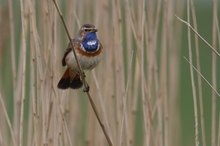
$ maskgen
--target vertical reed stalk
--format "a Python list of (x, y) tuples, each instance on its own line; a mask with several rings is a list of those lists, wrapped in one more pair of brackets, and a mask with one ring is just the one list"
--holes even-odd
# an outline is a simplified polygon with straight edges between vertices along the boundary
[(148, 119), (147, 108), (147, 103), (146, 98), (150, 98), (148, 97), (146, 97), (145, 90), (145, 83), (144, 66), (144, 37), (145, 37), (144, 33), (145, 27), (144, 27), (146, 23), (145, 22), (146, 4), (146, 0), (143, 0), (142, 2), (142, 6), (141, 10), (142, 10), (140, 26), (141, 26), (141, 31), (142, 33), (140, 34), (141, 36), (140, 40), (138, 40), (138, 43), (140, 43), (140, 51), (141, 55), (140, 64), (140, 68), (141, 84), (141, 93), (142, 103), (142, 107), (144, 122), (144, 145), (150, 146), (150, 138), (151, 129), (147, 119)]
[[(194, 108), (194, 120), (195, 136), (195, 145), (198, 146), (199, 146), (199, 142), (198, 135), (199, 137), (198, 124), (198, 118), (197, 103), (196, 91), (194, 77), (193, 72), (193, 68), (191, 65), (190, 67), (191, 83), (192, 87)], [(189, 25), (188, 27), (188, 32), (187, 30), (188, 38), (188, 42), (189, 56), (189, 60), (192, 64), (192, 50), (191, 46), (192, 48), (191, 41), (191, 33)], [(190, 25), (190, 0), (187, 0), (187, 21)]]
[[(203, 102), (202, 85), (201, 76), (199, 75), (197, 76), (198, 80), (198, 90), (199, 102), (200, 118), (201, 128), (202, 142), (203, 146), (206, 146), (206, 142), (205, 129), (205, 124), (204, 113)], [(196, 57), (196, 65), (198, 69), (199, 72), (201, 72), (200, 61), (199, 44), (198, 40), (198, 36), (194, 34), (195, 40)], [(191, 2), (192, 18), (194, 27), (197, 32), (197, 24), (195, 8), (194, 3), (192, 0)]]
[[(173, 20), (173, 14), (181, 11), (174, 0), (144, 0), (140, 1), (126, 0), (121, 1), (71, 0), (64, 1), (60, 0), (20, 0), (19, 14), (13, 15), (17, 12), (16, 0), (8, 0), (10, 22), (5, 22), (10, 24), (10, 40), (5, 43), (10, 45), (10, 50), (4, 54), (10, 54), (10, 65), (0, 64), (0, 68), (9, 70), (9, 86), (4, 87), (0, 95), (1, 112), (4, 119), (0, 121), (5, 127), (0, 133), (0, 145), (9, 146), (19, 145), (50, 146), (83, 145), (90, 146), (94, 145), (139, 146), (173, 146), (182, 130), (175, 126), (179, 124), (178, 95), (178, 86), (180, 67), (178, 52), (180, 45), (178, 41), (180, 37), (181, 27), (177, 27)], [(104, 58), (92, 72), (87, 74), (86, 81), (83, 70), (81, 74), (86, 89), (89, 83), (91, 90), (84, 94), (76, 90), (58, 90), (56, 86), (63, 68), (60, 63), (67, 41), (63, 30), (62, 21), (70, 42), (75, 33), (82, 23), (92, 23), (99, 29), (98, 36), (104, 48)], [(4, 93), (5, 88), (13, 90), (13, 95)], [(9, 96), (13, 96), (13, 107), (14, 113), (10, 113), (12, 109)], [(93, 112), (85, 100), (85, 94), (89, 99)], [(216, 55), (219, 55), (215, 48), (211, 48)], [(13, 140), (10, 142), (6, 141), (5, 137)], [(213, 91), (218, 95), (217, 91), (212, 87)], [(188, 24), (189, 29), (194, 29)], [(194, 33), (200, 38), (198, 33)]]
[[(17, 96), (15, 95), (16, 87), (16, 61), (15, 48), (16, 50), (15, 45), (15, 34), (14, 23), (15, 25), (14, 21), (13, 10), (12, 0), (8, 0), (9, 12), (9, 19), (10, 23), (9, 21), (10, 27), (10, 41), (11, 47), (10, 45), (11, 49), (11, 65), (12, 69), (13, 83), (12, 81), (13, 87), (13, 97)], [(14, 113), (16, 113), (17, 106), (16, 105), (16, 100), (14, 100)]]
[(22, 31), (21, 46), (22, 46), (21, 50), (22, 48), (21, 54), (23, 55), (22, 60), (22, 64), (21, 69), (22, 67), (21, 82), (21, 100), (20, 115), (19, 132), (19, 146), (23, 146), (23, 136), (24, 120), (24, 111), (25, 95), (25, 91), (26, 85), (25, 87), (26, 70), (26, 40), (27, 24), (27, 17), (25, 17), (25, 13), (26, 7), (23, 0), (20, 0), (21, 14)]
[(169, 13), (168, 14), (169, 2), (167, 1), (165, 1), (163, 15), (162, 35), (161, 50), (161, 64), (160, 81), (160, 86), (159, 97), (161, 101), (160, 102), (161, 104), (160, 111), (158, 111), (158, 114), (162, 114), (162, 118), (159, 120), (162, 120), (164, 124), (161, 125), (164, 125), (164, 141), (163, 145), (166, 146), (170, 145), (169, 144), (169, 135), (168, 131), (169, 127), (169, 120), (168, 105), (167, 88), (167, 51), (168, 41), (167, 37), (168, 35), (168, 31), (169, 25), (168, 27), (169, 22), (167, 21), (169, 21), (168, 17)]
[[(213, 90), (212, 92), (212, 121), (211, 140), (211, 144), (212, 146), (216, 146), (216, 94)], [(217, 23), (216, 23), (218, 20), (218, 2), (217, 0), (213, 0), (213, 19), (212, 36), (212, 45), (215, 49), (216, 48), (217, 32)], [(217, 57), (215, 53), (212, 53), (212, 84), (213, 88), (216, 88), (217, 86), (217, 75), (216, 77), (217, 69)]]
[(218, 134), (217, 145), (219, 146), (220, 144), (220, 113), (219, 115), (219, 121), (218, 128), (219, 126), (218, 130)]

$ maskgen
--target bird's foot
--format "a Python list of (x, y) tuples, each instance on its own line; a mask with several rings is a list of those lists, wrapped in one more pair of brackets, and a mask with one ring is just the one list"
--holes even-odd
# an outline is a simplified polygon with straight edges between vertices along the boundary
[(90, 86), (89, 88), (88, 83), (85, 87), (84, 85), (83, 92), (89, 92)]

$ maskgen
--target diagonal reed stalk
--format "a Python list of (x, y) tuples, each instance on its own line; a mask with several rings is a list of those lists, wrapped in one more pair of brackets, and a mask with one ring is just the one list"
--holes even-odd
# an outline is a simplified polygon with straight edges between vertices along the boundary
[(11, 122), (10, 121), (9, 116), (7, 112), (7, 110), (5, 106), (4, 101), (3, 102), (1, 91), (0, 94), (0, 104), (3, 109), (3, 112), (6, 118), (7, 123), (12, 137), (12, 141), (14, 146), (16, 145), (16, 142), (14, 133)]
[[(217, 2), (218, 1), (214, 0), (213, 7), (213, 24), (212, 41), (212, 45), (207, 42), (198, 32), (197, 30), (196, 17), (194, 5), (192, 1), (191, 2), (191, 7), (190, 4), (189, 0), (187, 2), (187, 21), (182, 20), (182, 19), (177, 16), (176, 16), (178, 20), (187, 25), (188, 29), (188, 36), (189, 56), (189, 60), (184, 57), (184, 59), (190, 64), (190, 68), (192, 87), (193, 91), (194, 107), (195, 128), (195, 145), (199, 145), (198, 134), (198, 130), (197, 109), (197, 105), (195, 86), (192, 70), (193, 69), (197, 72), (198, 76), (199, 92), (199, 100), (201, 119), (200, 118), (201, 124), (202, 140), (202, 144), (205, 146), (206, 145), (204, 121), (203, 113), (204, 115), (203, 108), (201, 82), (201, 78), (205, 80), (205, 81), (212, 89), (212, 118), (211, 139), (211, 145), (214, 146), (216, 145), (216, 95), (220, 97), (220, 95), (216, 89), (217, 88), (216, 83), (217, 80), (216, 75), (217, 70), (216, 66), (217, 56), (220, 57), (218, 51), (214, 48), (217, 48), (216, 42), (217, 38), (218, 22), (218, 15), (217, 10), (218, 12)], [(199, 57), (198, 40), (198, 36), (212, 51), (212, 84), (201, 74), (200, 69)], [(196, 61), (198, 69), (192, 64), (192, 57), (191, 42), (190, 31), (191, 29), (194, 33), (195, 37), (196, 53)], [(194, 27), (191, 26), (190, 21), (190, 9), (192, 10), (192, 14)]]
[[(190, 25), (191, 38), (195, 37), (196, 59), (196, 65), (187, 60), (192, 68), (198, 79), (198, 101), (198, 120), (200, 132), (198, 136), (202, 146), (206, 146), (206, 141), (212, 141), (205, 129), (206, 124), (202, 114), (202, 93), (203, 80), (210, 86), (217, 97), (217, 103), (219, 94), (212, 84), (200, 73), (203, 66), (199, 61), (199, 39), (203, 39), (198, 33), (196, 18), (197, 13), (191, 3), (192, 27), (189, 22), (180, 23), (174, 20), (176, 14), (181, 18), (185, 3), (179, 5), (173, 0), (142, 0), (138, 1), (128, 0), (121, 1), (75, 0), (62, 1), (58, 0), (23, 0), (22, 24), (24, 21), (25, 29), (20, 26), (20, 17), (12, 17), (17, 11), (13, 5), (16, 0), (8, 0), (9, 4), (10, 22), (10, 37), (11, 57), (10, 66), (3, 64), (3, 69), (11, 73), (10, 80), (12, 84), (5, 86), (4, 82), (2, 97), (5, 102), (0, 101), (1, 116), (0, 125), (0, 145), (8, 146), (19, 145), (19, 137), (21, 145), (29, 145), (42, 146), (51, 145), (55, 146), (70, 145), (84, 145), (88, 146), (99, 145), (109, 145), (126, 146), (172, 146), (181, 145), (179, 140), (187, 138), (179, 136), (181, 132), (179, 106), (178, 102), (179, 98), (179, 85), (181, 70), (180, 49), (182, 25)], [(70, 90), (61, 92), (55, 89), (59, 73), (57, 63), (61, 51), (59, 48), (64, 45), (63, 32), (60, 28), (64, 26), (71, 44), (70, 34), (86, 20), (96, 24), (100, 28), (101, 41), (105, 47), (105, 56), (97, 68), (92, 71), (93, 78), (89, 85), (93, 88), (86, 93), (93, 110), (87, 107), (87, 98), (70, 98), (74, 96), (81, 97), (81, 93)], [(88, 86), (83, 70), (79, 71), (86, 90)], [(220, 127), (215, 138), (216, 144), (220, 142)], [(10, 100), (9, 96), (14, 99), (13, 112), (11, 114)], [(8, 95), (7, 91), (12, 89), (14, 85), (13, 96)], [(19, 37), (23, 30), (25, 32), (26, 44), (23, 37)], [(27, 62), (24, 81), (24, 63), (25, 57)], [(25, 98), (26, 104), (21, 98), (21, 94)], [(26, 52), (24, 56), (24, 43), (26, 47)], [(216, 118), (219, 118), (218, 111), (216, 111)], [(216, 122), (216, 129), (220, 123)], [(217, 49), (219, 44), (212, 48)], [(212, 54), (218, 54), (218, 50)], [(64, 20), (66, 14), (68, 19)], [(219, 29), (217, 29), (219, 39)], [(197, 32), (193, 35), (192, 31)], [(64, 24), (59, 26), (60, 22)]]
[(193, 69), (197, 72), (199, 76), (201, 76), (202, 79), (211, 87), (213, 92), (216, 92), (214, 93), (220, 97), (220, 93), (218, 93), (217, 89), (215, 89), (212, 85), (202, 74), (192, 63), (193, 62), (190, 62), (185, 56), (184, 58), (190, 65), (190, 67), (191, 65)]
[(185, 24), (185, 26), (186, 24), (188, 28), (189, 26), (189, 29), (193, 31), (207, 46), (219, 57), (220, 57), (220, 53), (207, 41), (206, 40), (206, 39), (199, 34), (195, 29), (196, 28), (192, 27), (190, 23), (184, 20), (177, 16), (176, 16), (178, 20)]
[(90, 94), (89, 90), (89, 86), (85, 79), (85, 75), (80, 65), (75, 51), (74, 48), (71, 38), (70, 34), (68, 30), (62, 14), (58, 5), (55, 0), (53, 0), (53, 1), (58, 12), (63, 24), (68, 37), (70, 43), (76, 60), (78, 68), (79, 68), (80, 74), (81, 77), (84, 85), (84, 89), (86, 93), (88, 98), (89, 98), (90, 103), (93, 109), (97, 119), (102, 129), (107, 141), (109, 145), (109, 146), (113, 146), (113, 144), (106, 130), (105, 126), (101, 120), (101, 119), (95, 104)]

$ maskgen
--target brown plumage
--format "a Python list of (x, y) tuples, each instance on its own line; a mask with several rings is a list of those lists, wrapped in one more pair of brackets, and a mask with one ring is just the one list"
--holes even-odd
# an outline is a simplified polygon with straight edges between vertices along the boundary
[(78, 88), (82, 87), (83, 84), (80, 78), (79, 74), (78, 74), (75, 72), (70, 70), (70, 68), (67, 68), (63, 75), (58, 84), (58, 88), (62, 89), (66, 89), (70, 87), (70, 88), (74, 89), (78, 89)]
[[(94, 25), (88, 24), (86, 24), (82, 26), (76, 38), (74, 39), (72, 39), (73, 46), (76, 53), (77, 57), (82, 69), (85, 70), (90, 70), (94, 68), (99, 62), (101, 59), (103, 55), (103, 48), (100, 42), (97, 39), (98, 45), (97, 44), (98, 47), (93, 51), (89, 51), (89, 52), (83, 47), (82, 42), (84, 41), (84, 37), (86, 37), (87, 33), (93, 32), (93, 33), (97, 32), (97, 30)], [(59, 82), (57, 86), (61, 89), (69, 89), (67, 88), (77, 89), (81, 87), (82, 87), (83, 84), (80, 77), (78, 68), (72, 48), (70, 42), (64, 54), (62, 61), (62, 65), (65, 66), (67, 65), (67, 68)]]

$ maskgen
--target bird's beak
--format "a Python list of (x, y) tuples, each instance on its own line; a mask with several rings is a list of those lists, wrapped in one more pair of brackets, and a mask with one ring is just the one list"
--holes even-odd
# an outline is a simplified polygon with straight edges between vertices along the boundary
[(93, 32), (97, 32), (98, 30), (99, 29), (95, 28), (94, 27)]

